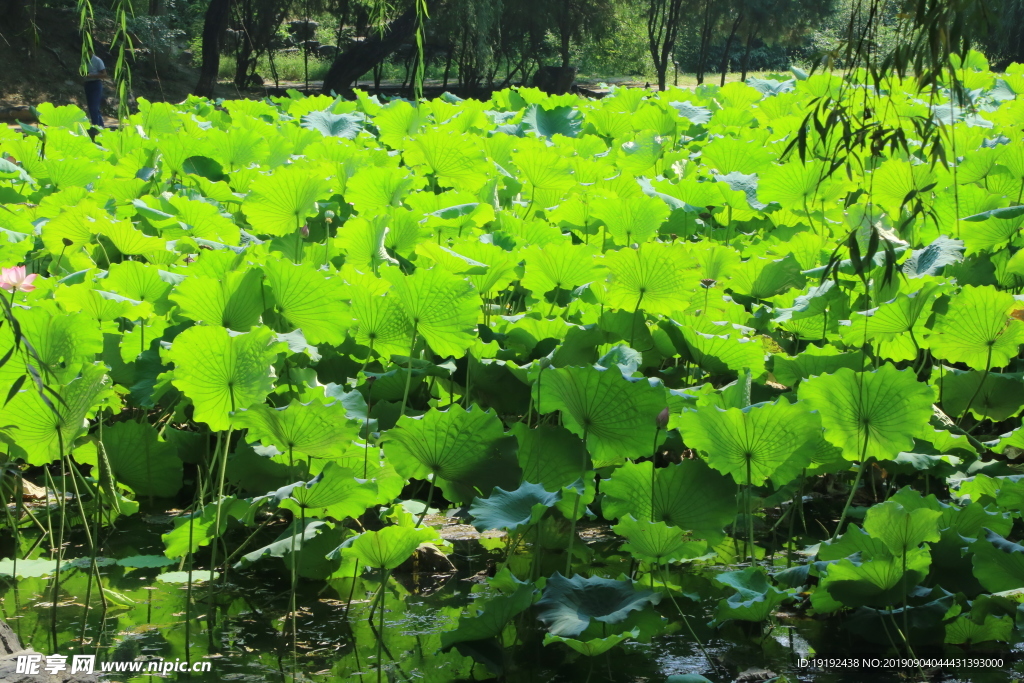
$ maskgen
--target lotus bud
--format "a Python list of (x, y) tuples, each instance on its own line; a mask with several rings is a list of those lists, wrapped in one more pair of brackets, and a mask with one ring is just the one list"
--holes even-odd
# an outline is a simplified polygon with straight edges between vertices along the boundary
[(309, 230), (308, 225), (303, 225), (300, 229), (300, 233), (303, 238), (305, 238), (309, 236)]
[(668, 407), (666, 407), (657, 415), (656, 420), (656, 427), (659, 429), (665, 429), (668, 425), (670, 416), (670, 412)]

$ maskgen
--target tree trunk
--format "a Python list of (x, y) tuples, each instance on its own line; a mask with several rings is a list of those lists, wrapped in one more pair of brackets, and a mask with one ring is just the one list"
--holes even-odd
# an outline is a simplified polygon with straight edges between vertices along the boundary
[(749, 63), (749, 57), (752, 43), (756, 36), (757, 30), (755, 29), (748, 34), (742, 62), (742, 67), (741, 81), (745, 82), (747, 78), (748, 67)]
[(416, 9), (411, 8), (388, 24), (382, 34), (376, 32), (361, 43), (357, 43), (343, 53), (337, 55), (324, 79), (322, 91), (325, 94), (351, 95), (353, 82), (382, 62), (413, 36), (416, 26)]
[(724, 87), (729, 65), (729, 53), (732, 43), (740, 25), (743, 20), (743, 14), (741, 13), (734, 22), (724, 48), (721, 69), (721, 78), (720, 85)]
[(562, 69), (568, 69), (570, 60), (570, 40), (569, 31), (563, 28), (561, 32), (561, 36), (560, 53), (562, 62), (561, 65)]
[(663, 63), (661, 46), (666, 32), (664, 17), (666, 10), (666, 0), (649, 0), (649, 5), (647, 21), (647, 28), (650, 53), (657, 73), (659, 91), (665, 91), (665, 76), (667, 69), (667, 64)]
[(697, 85), (703, 84), (706, 66), (708, 48), (710, 44), (711, 32), (712, 27), (710, 17), (712, 0), (705, 0), (704, 4), (705, 12), (704, 18), (701, 29), (701, 36), (696, 73)]
[(454, 45), (450, 44), (447, 50), (446, 55), (445, 69), (444, 69), (442, 89), (446, 91), (448, 87), (454, 49)]
[(202, 34), (202, 56), (199, 79), (194, 89), (194, 93), (200, 96), (213, 98), (219, 70), (220, 58), (220, 38), (226, 26), (230, 8), (230, 0), (211, 0), (205, 16)]

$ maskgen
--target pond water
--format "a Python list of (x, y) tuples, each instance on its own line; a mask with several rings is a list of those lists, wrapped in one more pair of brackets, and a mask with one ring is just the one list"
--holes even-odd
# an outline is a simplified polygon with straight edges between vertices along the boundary
[[(279, 559), (270, 558), (210, 583), (208, 571), (193, 570), (189, 589), (187, 566), (125, 567), (100, 559), (108, 609), (103, 611), (86, 562), (61, 572), (57, 608), (52, 608), (53, 578), (0, 578), (2, 614), (26, 646), (45, 654), (95, 654), (98, 662), (153, 660), (211, 662), (208, 673), (171, 673), (163, 679), (150, 674), (106, 673), (108, 681), (186, 680), (201, 683), (220, 681), (470, 681), (496, 678), (487, 664), (504, 669), (504, 680), (516, 682), (665, 681), (670, 675), (698, 673), (716, 682), (766, 680), (780, 675), (789, 680), (833, 682), (921, 680), (921, 671), (880, 668), (817, 670), (801, 667), (799, 661), (815, 651), (832, 657), (869, 655), (877, 658), (879, 650), (849, 628), (837, 629), (835, 622), (782, 613), (770, 627), (746, 627), (734, 622), (716, 630), (708, 626), (717, 600), (681, 601), (698, 636), (719, 669), (713, 672), (690, 634), (683, 630), (655, 636), (647, 642), (628, 642), (606, 654), (588, 658), (559, 645), (542, 645), (543, 631), (529, 611), (516, 618), (520, 644), (492, 654), (497, 661), (479, 663), (453, 649), (441, 654), (441, 632), (452, 629), (474, 600), (494, 592), (482, 578), (488, 562), (487, 550), (474, 540), (455, 540), (453, 558), (459, 572), (450, 575), (396, 574), (389, 581), (385, 595), (383, 640), (378, 640), (379, 612), (370, 624), (371, 597), (380, 585), (377, 573), (326, 582), (298, 581), (294, 649), (292, 635), (290, 580)], [(160, 533), (170, 528), (170, 516), (153, 514), (122, 519), (103, 541), (104, 555), (110, 558), (162, 555)], [(973, 669), (936, 669), (922, 672), (928, 680), (1019, 681), (1024, 669), (1017, 657), (1023, 649), (1017, 644), (1011, 651), (973, 652), (969, 655), (1003, 658), (1004, 667)], [(616, 562), (614, 555), (600, 553), (602, 540), (591, 540), (604, 564)], [(667, 599), (656, 609), (665, 616), (678, 616)], [(692, 574), (694, 594), (707, 579)], [(943, 652), (917, 652), (918, 657), (943, 656)], [(378, 642), (384, 667), (378, 680)]]

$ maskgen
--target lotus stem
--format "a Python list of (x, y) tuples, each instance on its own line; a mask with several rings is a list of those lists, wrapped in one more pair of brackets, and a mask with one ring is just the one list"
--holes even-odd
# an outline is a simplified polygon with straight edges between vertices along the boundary
[(662, 564), (662, 577), (666, 593), (677, 610), (695, 642), (697, 646), (705, 657), (713, 671), (718, 672), (718, 668), (710, 656), (705, 647), (693, 628), (688, 618), (676, 600), (668, 583), (668, 575), (666, 567)]
[(869, 463), (862, 460), (849, 494), (844, 506), (837, 526), (831, 540), (833, 541), (839, 537), (849, 509), (851, 505), (862, 477), (865, 469)]
[(629, 346), (632, 350), (634, 343), (638, 319), (638, 315), (642, 301), (644, 297), (644, 291), (641, 291), (639, 296), (632, 316), (631, 333)]
[(747, 476), (746, 495), (746, 509), (748, 526), (749, 554), (750, 561), (752, 566), (756, 563), (756, 548), (754, 534), (753, 506), (751, 464), (751, 460), (748, 456), (746, 460), (746, 472)]
[(401, 406), (399, 413), (399, 419), (404, 415), (408, 400), (411, 385), (412, 369), (412, 361), (417, 339), (417, 327), (414, 325), (407, 365), (407, 373)]
[(959, 427), (962, 421), (968, 414), (974, 402), (980, 393), (991, 370), (992, 352), (993, 345), (989, 345), (987, 349), (987, 354), (986, 365), (981, 380), (966, 406), (963, 413), (957, 421), (955, 426)]
[[(419, 528), (428, 512), (432, 503), (435, 486), (433, 479), (428, 476), (429, 488), (426, 504), (417, 521), (415, 527)], [(437, 477), (434, 473), (433, 477)]]
[[(572, 517), (570, 524), (570, 531), (569, 542), (567, 552), (565, 577), (571, 578), (573, 548), (576, 537), (576, 530), (577, 520), (579, 513), (579, 504), (582, 497), (585, 492), (585, 481), (583, 481), (584, 491), (578, 493), (574, 501)], [(585, 478), (588, 453), (587, 446), (589, 430), (585, 427), (583, 439), (583, 452), (581, 462), (581, 481)]]
[(382, 654), (384, 630), (385, 608), (385, 591), (386, 583), (390, 574), (390, 569), (384, 576), (380, 590), (381, 599), (380, 603), (379, 627), (377, 637), (377, 674), (378, 683), (381, 683), (383, 667)]

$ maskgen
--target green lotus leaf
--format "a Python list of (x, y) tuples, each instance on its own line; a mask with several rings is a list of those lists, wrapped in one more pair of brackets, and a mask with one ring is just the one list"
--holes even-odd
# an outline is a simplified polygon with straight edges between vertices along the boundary
[(228, 271), (220, 278), (197, 276), (186, 277), (168, 297), (178, 305), (182, 315), (198, 322), (222, 326), (236, 331), (245, 332), (258, 323), (264, 308), (264, 294), (261, 271), (257, 269), (247, 269), (240, 271)]
[(205, 582), (218, 580), (221, 576), (221, 572), (214, 572), (204, 571), (200, 572), (178, 571), (162, 572), (155, 579), (161, 583), (176, 584), (201, 584)]
[[(103, 333), (97, 325), (98, 319), (93, 319), (86, 313), (64, 313), (50, 302), (41, 302), (30, 309), (18, 311), (17, 318), (23, 338), (30, 344), (43, 367), (37, 367), (34, 359), (28, 359), (19, 353), (0, 369), (0, 376), (8, 386), (26, 371), (26, 361), (41, 372), (50, 372), (62, 381), (69, 381), (77, 375), (84, 365), (95, 360), (97, 355), (103, 352)], [(0, 331), (0, 345), (3, 349), (2, 355), (12, 351), (15, 344), (10, 326)]]
[(807, 293), (796, 297), (793, 301), (793, 306), (789, 308), (780, 308), (776, 309), (775, 319), (780, 323), (784, 323), (793, 319), (800, 319), (808, 317), (815, 317), (824, 313), (830, 305), (840, 299), (840, 291), (836, 287), (835, 281), (828, 280), (816, 287), (808, 288)]
[(979, 538), (970, 546), (973, 553), (973, 562), (974, 574), (986, 591), (995, 592), (1014, 590), (1024, 587), (1024, 546), (1014, 543), (992, 530), (985, 528), (985, 538)]
[(486, 263), (488, 267), (486, 273), (478, 273), (468, 272), (467, 277), (481, 296), (486, 299), (493, 292), (501, 292), (513, 281), (518, 278), (515, 271), (519, 261), (514, 254), (495, 245), (486, 243), (477, 239), (468, 239), (455, 245), (459, 254), (468, 259), (482, 263)]
[(456, 404), (445, 411), (433, 410), (420, 417), (401, 416), (396, 427), (387, 432), (384, 438), (384, 453), (402, 477), (425, 479), (433, 475), (448, 499), (454, 502), (469, 503), (484, 490), (490, 490), (497, 486), (511, 488), (508, 481), (519, 482), (519, 470), (513, 458), (508, 457), (502, 423), (494, 413), (476, 408), (468, 412)]
[(761, 93), (768, 96), (772, 96), (793, 91), (795, 88), (795, 78), (784, 81), (780, 81), (773, 79), (761, 79), (754, 77), (750, 77), (744, 82), (749, 86)]
[(717, 182), (724, 183), (732, 192), (743, 192), (746, 206), (737, 206), (736, 208), (749, 208), (759, 211), (765, 209), (769, 205), (759, 201), (757, 193), (759, 182), (758, 174), (744, 174), (737, 172), (733, 172), (725, 175), (717, 175), (715, 178)]
[(715, 578), (716, 582), (736, 590), (732, 596), (719, 602), (716, 612), (716, 621), (735, 620), (758, 622), (767, 620), (774, 609), (789, 597), (789, 592), (780, 590), (771, 585), (763, 569), (759, 567), (748, 567), (743, 570), (719, 573)]
[(566, 160), (553, 151), (543, 146), (537, 145), (523, 145), (521, 149), (512, 153), (512, 160), (519, 169), (526, 180), (536, 189), (561, 195), (576, 185), (571, 168)]
[(109, 379), (102, 364), (85, 365), (79, 376), (58, 387), (56, 391), (59, 401), (47, 392), (44, 399), (37, 387), (30, 379), (0, 412), (0, 419), (5, 426), (0, 435), (12, 448), (12, 455), (24, 458), (28, 464), (39, 466), (56, 461), (69, 452), (74, 441), (85, 428), (86, 419), (108, 391)]
[(323, 530), (327, 529), (327, 522), (320, 520), (305, 520), (304, 525), (299, 519), (295, 519), (285, 530), (280, 533), (276, 540), (254, 551), (244, 554), (234, 566), (238, 568), (244, 568), (264, 557), (285, 557), (293, 552), (298, 553), (302, 552), (305, 545), (314, 538)]
[(939, 519), (942, 515), (941, 511), (922, 508), (908, 510), (894, 500), (870, 507), (864, 522), (864, 529), (873, 537), (881, 540), (896, 558), (905, 552), (919, 547), (924, 542), (939, 542)]
[(149, 252), (157, 252), (166, 251), (166, 243), (163, 239), (152, 237), (133, 227), (130, 221), (108, 220), (92, 228), (97, 233), (106, 236), (122, 255), (140, 255)]
[[(595, 218), (604, 222), (610, 235), (616, 244), (627, 247), (635, 243), (644, 244), (658, 234), (659, 228), (668, 217), (670, 212), (668, 206), (657, 198), (642, 195), (638, 197), (624, 198), (597, 198), (592, 201), (592, 213)], [(647, 248), (655, 246), (650, 244)]]
[(150, 303), (157, 314), (165, 313), (169, 306), (167, 296), (173, 285), (184, 279), (184, 275), (172, 275), (153, 266), (134, 261), (126, 261), (111, 265), (107, 277), (101, 282), (102, 288), (121, 295), (133, 301)]
[(603, 654), (627, 639), (640, 637), (640, 629), (634, 629), (607, 636), (603, 638), (593, 638), (584, 641), (560, 636), (550, 633), (546, 633), (543, 642), (545, 646), (555, 642), (562, 643), (578, 653), (591, 657)]
[(687, 101), (681, 102), (670, 102), (669, 104), (678, 112), (680, 116), (689, 120), (691, 124), (700, 125), (707, 124), (711, 119), (712, 113), (707, 107), (695, 105), (691, 102)]
[(663, 387), (652, 387), (647, 381), (631, 382), (624, 378), (619, 370), (601, 370), (597, 368), (570, 367), (544, 370), (538, 381), (542, 385), (533, 391), (540, 396), (538, 403), (541, 414), (561, 410), (564, 426), (583, 439), (596, 467), (622, 463), (625, 458), (634, 458), (648, 455), (653, 447), (656, 427), (655, 418), (665, 406), (666, 399)]
[(677, 424), (685, 444), (704, 453), (710, 466), (733, 477), (733, 481), (761, 486), (769, 477), (778, 484), (788, 483), (810, 462), (820, 434), (820, 427), (805, 405), (782, 401), (760, 404), (741, 409), (735, 408), (724, 410), (716, 406), (684, 410)]
[(434, 175), (442, 186), (474, 191), (486, 182), (490, 170), (478, 139), (451, 131), (434, 130), (419, 135), (405, 148), (405, 161), (411, 168), (422, 167), (424, 172)]
[(486, 499), (474, 498), (468, 513), (474, 518), (474, 526), (480, 531), (491, 529), (504, 529), (513, 533), (540, 520), (544, 513), (561, 499), (561, 491), (548, 493), (542, 485), (524, 482), (515, 491), (506, 491), (497, 486)]
[(670, 147), (670, 139), (666, 136), (662, 136), (654, 131), (648, 130), (637, 133), (633, 140), (622, 143), (619, 147), (619, 153), (616, 159), (617, 166), (622, 170), (625, 176), (655, 175), (653, 173), (649, 173), (661, 158), (666, 148)]
[(963, 258), (964, 241), (951, 239), (944, 236), (940, 236), (923, 249), (913, 251), (910, 257), (902, 264), (902, 271), (909, 278), (918, 278), (926, 276), (936, 275), (945, 266), (961, 262)]
[(647, 244), (640, 250), (624, 249), (608, 254), (604, 261), (611, 275), (607, 300), (609, 306), (625, 310), (634, 310), (641, 308), (648, 313), (670, 315), (682, 312), (690, 303), (686, 288), (686, 278), (680, 266), (680, 255), (669, 245)]
[(556, 491), (575, 482), (579, 479), (581, 472), (593, 469), (589, 456), (585, 451), (581, 439), (565, 428), (556, 425), (542, 424), (532, 430), (524, 422), (518, 422), (513, 425), (511, 430), (518, 440), (517, 459), (522, 470), (524, 481), (538, 482), (546, 491)]
[(318, 131), (325, 137), (339, 137), (349, 139), (357, 137), (362, 128), (363, 117), (358, 114), (343, 114), (334, 113), (328, 110), (314, 111), (301, 116), (301, 126), (305, 128)]
[(226, 178), (222, 165), (215, 160), (207, 156), (197, 155), (193, 155), (184, 159), (181, 164), (182, 173), (198, 176), (216, 182)]
[(409, 558), (421, 544), (440, 540), (435, 529), (428, 527), (389, 526), (377, 531), (366, 531), (355, 537), (350, 544), (343, 546), (342, 555), (354, 557), (366, 566), (387, 570), (395, 569)]
[(542, 137), (549, 138), (557, 134), (572, 138), (577, 136), (582, 129), (583, 122), (581, 113), (577, 108), (565, 106), (547, 108), (537, 104), (532, 104), (523, 112), (522, 123), (526, 130), (531, 131)]
[(628, 542), (622, 546), (636, 559), (657, 565), (693, 559), (704, 555), (708, 549), (707, 542), (688, 539), (682, 529), (667, 525), (663, 522), (638, 521), (630, 515), (625, 515), (613, 529), (618, 534), (626, 538)]
[(316, 212), (316, 201), (325, 197), (330, 183), (308, 169), (296, 167), (277, 168), (272, 174), (259, 176), (250, 187), (250, 192), (242, 204), (242, 211), (256, 232), (276, 236), (285, 235), (299, 230), (307, 221), (307, 217)]
[(346, 442), (354, 440), (357, 435), (354, 429), (348, 427), (345, 406), (338, 402), (327, 405), (315, 400), (304, 405), (294, 398), (286, 407), (276, 408), (263, 404), (253, 405), (247, 409), (234, 412), (230, 421), (237, 427), (248, 428), (250, 440), (257, 439), (264, 445), (273, 445), (283, 453), (294, 452), (314, 457), (325, 458), (336, 456), (345, 450)]
[(174, 563), (173, 559), (157, 555), (135, 555), (117, 560), (116, 564), (120, 566), (131, 568), (154, 568), (168, 566)]
[(890, 215), (899, 216), (904, 205), (910, 203), (916, 195), (926, 192), (935, 185), (935, 174), (930, 165), (912, 165), (909, 161), (894, 158), (884, 161), (872, 174), (872, 199)]
[[(0, 561), (0, 576), (16, 578), (38, 578), (52, 575), (58, 564), (53, 560), (47, 559), (17, 559), (15, 568), (15, 560), (6, 558)], [(61, 562), (59, 571), (64, 571), (76, 568), (70, 562)]]
[(436, 266), (428, 270), (419, 268), (412, 276), (406, 276), (396, 269), (388, 269), (386, 276), (392, 284), (392, 294), (401, 305), (416, 334), (420, 335), (437, 355), (462, 357), (475, 341), (475, 327), (480, 306), (480, 300), (471, 283)]
[[(930, 283), (910, 294), (899, 294), (894, 300), (884, 303), (870, 313), (866, 322), (866, 339), (878, 339), (889, 341), (900, 335), (917, 333), (913, 343), (923, 343), (922, 334), (925, 330), (923, 323), (936, 297), (942, 293), (942, 285)], [(852, 322), (853, 327), (861, 327), (860, 318), (855, 318)]]
[[(173, 218), (166, 224), (161, 225), (161, 235), (166, 238), (179, 238), (188, 236), (197, 239), (209, 240), (215, 243), (233, 246), (238, 245), (240, 238), (239, 227), (232, 222), (229, 214), (222, 213), (218, 206), (207, 201), (179, 196), (174, 196), (166, 200), (165, 207), (174, 213)], [(234, 195), (228, 193), (228, 197), (234, 200)]]
[(1013, 295), (988, 286), (965, 286), (951, 301), (948, 312), (938, 322), (935, 333), (930, 339), (932, 352), (936, 357), (952, 362), (961, 362), (976, 370), (986, 370), (1007, 365), (1017, 354), (1020, 346), (1024, 341), (1024, 322), (1009, 319), (1009, 313), (1014, 305)]
[(978, 420), (988, 419), (994, 422), (999, 422), (1018, 415), (1024, 407), (1024, 386), (1020, 373), (986, 373), (975, 371), (966, 371), (943, 366), (941, 377), (933, 383), (941, 386), (943, 399), (942, 406), (945, 413), (953, 418), (960, 418), (968, 408), (969, 403), (971, 414)]
[(932, 416), (933, 393), (929, 387), (916, 381), (913, 371), (899, 371), (889, 363), (874, 371), (858, 373), (845, 367), (833, 374), (814, 377), (801, 382), (798, 394), (800, 398), (820, 413), (826, 440), (843, 450), (843, 457), (849, 460), (863, 462), (872, 457), (886, 461), (900, 452), (912, 450), (914, 438)]
[(171, 497), (177, 494), (182, 485), (183, 464), (172, 444), (159, 439), (157, 430), (145, 423), (127, 421), (114, 424), (103, 431), (103, 445), (114, 477), (131, 488), (138, 496)]
[(556, 288), (570, 290), (602, 279), (601, 262), (597, 260), (598, 250), (586, 245), (573, 245), (566, 241), (540, 247), (531, 247), (523, 252), (526, 265), (522, 285), (537, 295), (546, 293)]
[(821, 347), (810, 345), (802, 352), (794, 356), (789, 356), (783, 353), (772, 355), (773, 373), (777, 382), (789, 387), (794, 387), (800, 382), (816, 375), (833, 374), (841, 368), (848, 368), (854, 371), (864, 370), (866, 357), (862, 351), (842, 352), (831, 346)]
[(427, 114), (424, 109), (410, 105), (406, 100), (395, 100), (383, 107), (372, 120), (379, 132), (379, 140), (393, 149), (403, 149), (406, 145), (405, 140), (407, 136), (415, 135), (427, 121)]
[(960, 233), (966, 246), (966, 255), (970, 255), (982, 252), (996, 252), (1007, 247), (1009, 242), (1018, 234), (1024, 221), (1019, 207), (1007, 207), (985, 213), (993, 213), (1002, 211), (1007, 213), (1001, 216), (997, 215), (994, 219), (970, 225)]
[[(277, 170), (291, 160), (291, 153), (300, 151), (305, 145), (317, 140), (315, 132), (288, 127), (288, 136), (274, 136), (274, 128), (263, 121), (251, 116), (231, 126), (222, 135), (216, 130), (211, 130), (206, 142), (199, 150), (207, 153), (228, 169), (227, 178), (236, 191), (244, 192), (258, 175), (258, 165)], [(276, 118), (276, 113), (267, 112), (259, 117)], [(235, 103), (229, 101), (227, 108), (233, 108)]]
[(461, 616), (456, 629), (441, 633), (441, 650), (446, 651), (459, 643), (486, 640), (499, 637), (511, 620), (531, 606), (535, 590), (532, 584), (519, 584), (510, 595), (499, 595), (483, 602), (475, 611), (475, 616)]
[(217, 431), (229, 429), (231, 412), (245, 409), (263, 401), (273, 388), (271, 364), (285, 344), (272, 341), (273, 332), (262, 326), (248, 333), (232, 335), (223, 327), (196, 326), (187, 329), (176, 337), (172, 347), (163, 354), (165, 359), (174, 364), (173, 384), (194, 402), (196, 421), (207, 423), (211, 430)]
[[(230, 518), (241, 519), (250, 511), (251, 505), (248, 501), (238, 499), (233, 496), (226, 496), (218, 502), (209, 503), (200, 511), (180, 516), (174, 520), (175, 528), (161, 537), (165, 546), (164, 554), (169, 558), (178, 558), (197, 551), (199, 547), (207, 545), (225, 532)], [(220, 509), (220, 527), (217, 529), (217, 515), (218, 505)]]
[[(314, 479), (290, 490), (290, 498), (297, 502), (299, 507), (308, 509), (331, 508), (336, 518), (357, 517), (376, 502), (377, 494), (376, 488), (372, 483), (355, 479), (353, 470), (330, 461)], [(336, 506), (342, 502), (346, 503), (345, 514), (339, 514)]]
[(791, 253), (780, 259), (752, 258), (738, 265), (732, 273), (730, 286), (735, 293), (758, 299), (767, 299), (782, 293), (791, 288), (803, 289), (806, 280), (795, 257)]
[(760, 339), (744, 337), (737, 331), (730, 331), (726, 334), (713, 334), (705, 333), (691, 327), (682, 327), (681, 331), (685, 341), (685, 347), (694, 362), (707, 372), (713, 374), (736, 374), (748, 370), (757, 377), (765, 370), (765, 351)]
[(983, 620), (980, 624), (970, 615), (962, 615), (947, 625), (944, 642), (948, 644), (971, 645), (978, 643), (997, 641), (1009, 642), (1014, 628), (1013, 619), (1008, 615), (998, 616), (989, 614), (984, 616)]
[(548, 579), (541, 600), (536, 603), (538, 618), (552, 634), (565, 637), (577, 636), (585, 630), (592, 620), (608, 624), (620, 623), (626, 619), (630, 612), (643, 609), (649, 604), (658, 604), (661, 599), (661, 594), (648, 590), (637, 590), (631, 581), (620, 581), (597, 577), (585, 577), (577, 575), (570, 579), (557, 572)]
[(987, 221), (992, 218), (1006, 220), (1024, 216), (1024, 206), (1012, 206), (995, 209), (981, 213), (961, 218), (960, 220), (968, 222), (978, 222)]
[(71, 128), (80, 123), (85, 124), (89, 123), (82, 109), (74, 105), (56, 106), (49, 102), (41, 102), (36, 107), (38, 114), (39, 122), (46, 126), (60, 128)]
[[(610, 478), (602, 481), (601, 491), (605, 495), (602, 504), (605, 517), (609, 519), (622, 519), (629, 515), (640, 521), (656, 521), (691, 532), (697, 537), (715, 541), (722, 538), (724, 528), (732, 523), (736, 515), (736, 487), (732, 480), (717, 473), (700, 460), (687, 460), (655, 470), (652, 477), (651, 462), (628, 463), (613, 471)], [(652, 478), (654, 499), (652, 504)]]
[(76, 187), (85, 187), (96, 181), (100, 174), (100, 170), (94, 162), (87, 158), (48, 158), (39, 162), (33, 172), (34, 177), (40, 181), (45, 181), (54, 188), (60, 190)]
[[(760, 173), (768, 167), (772, 158), (770, 154), (765, 147), (755, 141), (746, 141), (727, 136), (716, 138), (701, 149), (701, 161), (721, 174), (736, 172), (747, 174)], [(770, 201), (775, 201), (766, 195), (765, 200)], [(795, 164), (788, 164), (780, 168), (786, 168)], [(764, 188), (763, 181), (760, 187)]]
[(380, 355), (386, 358), (394, 354), (408, 355), (412, 339), (413, 327), (397, 297), (385, 294), (388, 289), (387, 282), (368, 275), (351, 272), (345, 278), (351, 298), (351, 316), (355, 325), (352, 336), (356, 342), (372, 349)]
[(266, 275), (279, 310), (290, 322), (302, 329), (305, 338), (312, 344), (326, 343), (339, 344), (343, 341), (350, 321), (346, 308), (341, 300), (342, 295), (337, 279), (325, 277), (323, 273), (307, 265), (296, 265), (284, 260), (268, 260), (265, 267)]
[(910, 550), (907, 554), (905, 564), (902, 557), (881, 557), (861, 562), (854, 558), (842, 559), (837, 563), (828, 565), (827, 574), (818, 587), (846, 607), (854, 607), (864, 605), (883, 607), (903, 601), (905, 588), (916, 586), (927, 574), (931, 562), (928, 548)]
[(403, 199), (418, 183), (414, 177), (410, 176), (407, 169), (392, 167), (367, 166), (359, 169), (347, 182), (345, 192), (345, 199), (353, 205), (360, 214), (369, 217), (390, 207), (400, 206)]

